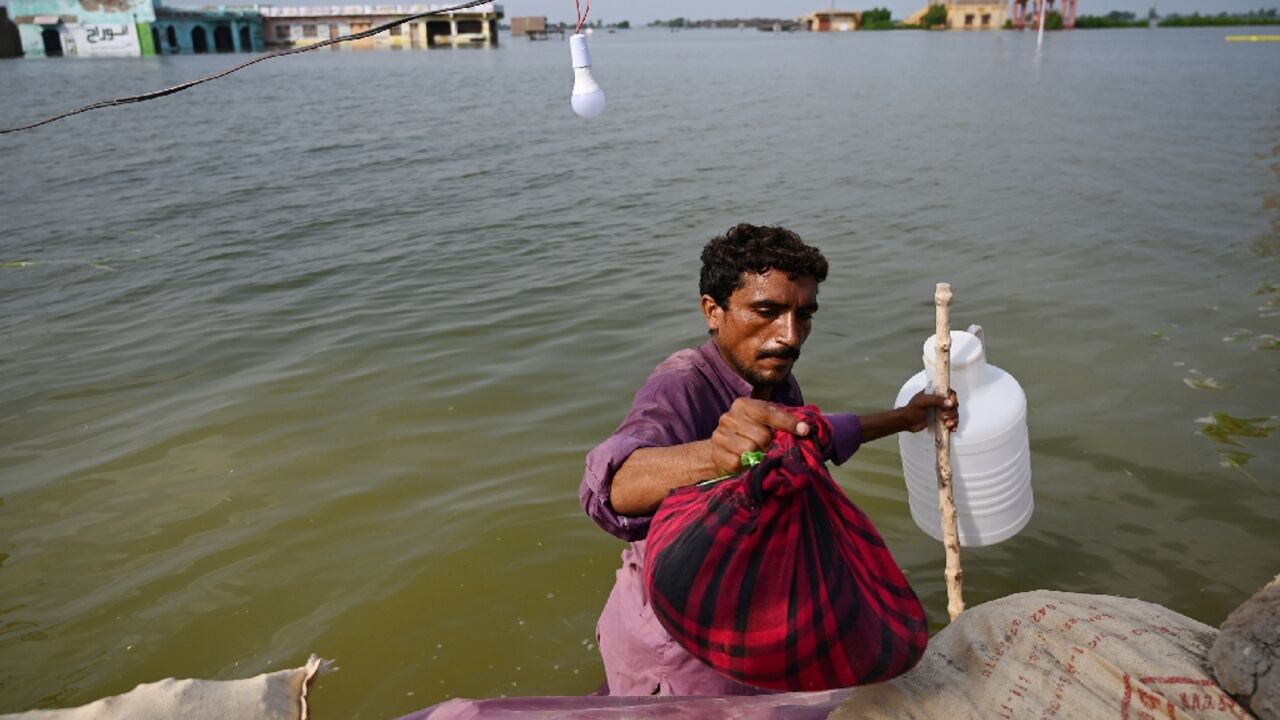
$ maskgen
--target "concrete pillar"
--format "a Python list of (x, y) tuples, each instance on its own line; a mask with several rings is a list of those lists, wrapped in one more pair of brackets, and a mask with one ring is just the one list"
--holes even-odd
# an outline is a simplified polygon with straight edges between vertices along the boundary
[(456, 19), (451, 17), (450, 20), (450, 41), (451, 45), (456, 44), (458, 34), (457, 21)]
[(135, 29), (138, 34), (140, 53), (143, 57), (157, 54), (157, 49), (155, 46), (151, 23), (135, 23)]
[(23, 23), (18, 26), (21, 42), (23, 52), (26, 57), (45, 57), (42, 35), (43, 27), (30, 23)]

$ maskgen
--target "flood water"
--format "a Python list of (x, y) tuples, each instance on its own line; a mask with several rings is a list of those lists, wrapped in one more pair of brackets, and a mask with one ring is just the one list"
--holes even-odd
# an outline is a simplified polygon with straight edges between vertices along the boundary
[[(1037, 55), (1033, 33), (863, 33), (842, 36), (640, 29), (592, 38), (596, 76), (610, 96), (606, 115), (588, 124), (570, 114), (568, 44), (508, 40), (494, 49), (311, 54), (275, 60), (163, 100), (94, 112), (0, 139), (0, 711), (77, 705), (165, 677), (235, 678), (301, 664), (313, 651), (339, 664), (314, 693), (318, 717), (388, 718), (455, 696), (587, 694), (603, 680), (593, 632), (622, 547), (584, 517), (576, 497), (584, 454), (613, 430), (653, 364), (705, 337), (697, 304), (697, 257), (704, 240), (741, 221), (784, 224), (823, 249), (833, 266), (798, 374), (808, 399), (829, 411), (882, 411), (920, 365), (921, 344), (932, 331), (934, 282), (952, 283), (954, 326), (984, 325), (990, 361), (1017, 376), (1028, 394), (1036, 515), (1018, 537), (963, 555), (969, 605), (1036, 587), (1140, 597), (1214, 625), (1280, 568), (1280, 435), (1268, 435), (1280, 396), (1280, 46), (1226, 43), (1219, 29), (1056, 32)], [(164, 87), (227, 68), (243, 55), (111, 60), (25, 60), (0, 63), (0, 126), (16, 125), (89, 102)], [(872, 442), (833, 474), (876, 523), (939, 627), (946, 619), (942, 548), (912, 523), (895, 441)]]

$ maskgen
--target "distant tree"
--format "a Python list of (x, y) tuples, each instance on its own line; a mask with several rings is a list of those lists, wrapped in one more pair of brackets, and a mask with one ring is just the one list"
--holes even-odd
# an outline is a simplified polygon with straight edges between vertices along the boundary
[(1203, 15), (1195, 13), (1189, 16), (1170, 15), (1159, 22), (1160, 27), (1228, 26), (1247, 25), (1280, 25), (1280, 18), (1270, 10), (1259, 10), (1243, 15), (1233, 15), (1221, 14), (1217, 16)]
[(878, 7), (863, 12), (862, 17), (862, 29), (869, 30), (876, 30), (893, 29), (893, 24), (890, 9)]
[(1077, 16), (1075, 25), (1076, 29), (1121, 28), (1146, 27), (1148, 21), (1136, 19), (1136, 14), (1114, 11), (1105, 16), (1099, 16), (1083, 15)]
[(947, 10), (945, 5), (939, 4), (934, 4), (929, 6), (921, 22), (922, 25), (929, 28), (946, 24), (947, 18)]
[(686, 21), (684, 17), (679, 17), (671, 20), (667, 21), (666, 25), (669, 27), (678, 28), (682, 28), (686, 26)]
[(630, 29), (631, 26), (628, 20), (624, 20), (617, 23), (616, 27), (619, 29)]
[(1060, 12), (1056, 11), (1050, 11), (1045, 18), (1045, 30), (1062, 30), (1064, 26), (1063, 18)]

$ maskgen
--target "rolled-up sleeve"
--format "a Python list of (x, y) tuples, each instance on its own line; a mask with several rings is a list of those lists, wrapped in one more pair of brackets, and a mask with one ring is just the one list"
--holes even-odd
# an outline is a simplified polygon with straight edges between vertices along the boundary
[(710, 430), (700, 426), (710, 422), (712, 430), (718, 414), (711, 415), (696, 402), (694, 384), (697, 380), (696, 372), (681, 364), (669, 365), (664, 363), (648, 379), (636, 394), (631, 410), (614, 434), (588, 453), (579, 492), (580, 501), (585, 512), (605, 531), (625, 541), (641, 540), (646, 536), (652, 516), (626, 516), (615, 512), (610, 501), (613, 478), (634, 451), (647, 447), (670, 447), (700, 440), (700, 429), (709, 437)]
[(611, 505), (610, 498), (613, 476), (636, 449), (655, 446), (650, 442), (627, 435), (615, 434), (587, 454), (586, 466), (579, 491), (580, 501), (585, 511), (602, 529), (619, 538), (628, 541), (643, 539), (647, 534), (651, 516), (630, 517), (618, 514)]
[(833, 448), (832, 461), (837, 465), (843, 464), (847, 460), (859, 449), (863, 438), (860, 418), (855, 414), (827, 414), (825, 416), (832, 428)]

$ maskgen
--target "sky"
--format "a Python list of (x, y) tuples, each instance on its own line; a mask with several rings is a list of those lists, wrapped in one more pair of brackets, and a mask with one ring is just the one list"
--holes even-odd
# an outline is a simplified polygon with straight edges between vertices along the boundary
[[(817, 9), (832, 8), (831, 0), (697, 0), (693, 2), (674, 0), (593, 0), (590, 17), (602, 19), (607, 23), (628, 20), (634, 25), (644, 25), (656, 19), (683, 17), (694, 19), (715, 18), (764, 17), (795, 18)], [(1077, 14), (1104, 15), (1113, 10), (1132, 12), (1143, 18), (1154, 2), (1160, 14), (1199, 12), (1203, 14), (1216, 14), (1220, 12), (1240, 12), (1280, 6), (1279, 0), (1077, 0)], [(503, 6), (507, 18), (526, 15), (545, 16), (552, 22), (571, 22), (575, 20), (574, 0), (497, 0)], [(901, 19), (924, 7), (927, 0), (835, 0), (836, 9), (863, 10), (873, 7), (889, 7), (894, 18)], [(320, 0), (262, 0), (276, 4), (328, 4)], [(586, 0), (578, 0), (585, 6)]]

